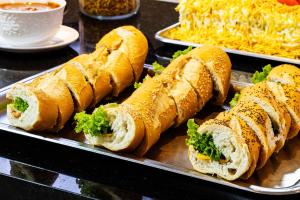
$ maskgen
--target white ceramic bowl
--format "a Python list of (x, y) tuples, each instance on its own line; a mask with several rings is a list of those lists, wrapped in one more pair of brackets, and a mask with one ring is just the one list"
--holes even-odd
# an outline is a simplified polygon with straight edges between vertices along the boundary
[[(66, 5), (66, 0), (14, 0), (13, 2), (32, 2), (38, 3), (53, 2), (58, 3), (60, 6), (54, 9), (41, 11), (20, 11), (4, 10), (0, 9), (0, 39), (4, 42), (16, 46), (29, 46), (33, 44), (37, 44), (42, 43), (48, 40), (54, 36), (57, 32), (62, 24), (64, 9)], [(0, 4), (5, 3), (11, 2), (11, 0), (0, 0)]]

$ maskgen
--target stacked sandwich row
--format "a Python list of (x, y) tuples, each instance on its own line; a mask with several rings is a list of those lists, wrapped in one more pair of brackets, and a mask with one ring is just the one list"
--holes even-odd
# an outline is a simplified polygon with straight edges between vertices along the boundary
[(294, 138), (299, 133), (300, 127), (300, 69), (291, 65), (282, 65), (272, 69), (264, 80), (242, 90), (237, 105), (230, 110), (221, 113), (214, 119), (208, 120), (199, 127), (192, 119), (188, 124), (189, 128), (188, 132), (189, 156), (191, 163), (196, 170), (203, 173), (214, 174), (228, 180), (234, 180), (241, 177), (246, 179), (250, 177), (256, 169), (262, 168), (266, 163), (272, 154), (280, 151), (283, 147), (287, 139)]
[(138, 30), (131, 26), (125, 26), (113, 30), (102, 38), (99, 42), (95, 51), (90, 54), (84, 54), (77, 57), (68, 62), (56, 70), (34, 79), (31, 83), (19, 83), (14, 85), (7, 93), (7, 99), (12, 102), (7, 106), (7, 116), (11, 125), (30, 131), (58, 131), (63, 128), (66, 123), (72, 116), (75, 112), (82, 111), (97, 104), (105, 97), (109, 95), (117, 96), (120, 92), (140, 78), (148, 49), (147, 41), (144, 35)]
[[(215, 104), (221, 105), (226, 98), (228, 90), (231, 71), (231, 63), (227, 54), (219, 48), (207, 46), (194, 49), (186, 54), (180, 56), (171, 62), (164, 70), (161, 74), (153, 77), (147, 77), (141, 85), (130, 97), (120, 104), (110, 104), (97, 108), (92, 115), (87, 115), (83, 113), (78, 114), (74, 117), (77, 122), (76, 132), (84, 132), (86, 137), (91, 144), (105, 147), (113, 151), (135, 151), (139, 155), (144, 155), (158, 140), (161, 134), (169, 128), (173, 126), (177, 127), (200, 111), (207, 102), (212, 99)], [(87, 124), (96, 124), (96, 126), (90, 126)]]

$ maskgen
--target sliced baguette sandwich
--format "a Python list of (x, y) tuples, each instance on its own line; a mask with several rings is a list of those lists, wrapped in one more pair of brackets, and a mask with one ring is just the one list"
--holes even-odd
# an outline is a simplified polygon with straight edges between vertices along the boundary
[[(111, 94), (116, 96), (140, 77), (148, 49), (147, 41), (144, 35), (138, 30), (131, 26), (125, 26), (118, 29), (114, 30), (103, 37), (99, 43), (95, 52), (81, 55), (64, 64), (60, 67), (49, 74), (38, 78), (31, 83), (31, 86), (27, 85), (23, 85), (14, 87), (8, 92), (7, 98), (14, 102), (16, 99), (21, 100), (15, 95), (22, 94), (32, 96), (31, 100), (21, 97), (23, 104), (27, 106), (22, 100), (30, 100), (30, 105), (28, 110), (35, 109), (34, 111), (41, 111), (45, 108), (43, 103), (47, 100), (48, 108), (52, 110), (49, 112), (49, 118), (45, 117), (44, 113), (35, 113), (30, 117), (24, 109), (24, 115), (9, 105), (7, 111), (8, 119), (11, 124), (27, 130), (37, 130), (58, 131), (63, 128), (68, 119), (76, 112), (83, 111), (88, 108), (93, 107), (97, 104), (105, 97)], [(56, 110), (56, 117), (50, 114)], [(19, 94), (16, 90), (20, 90)], [(39, 115), (41, 119), (38, 119)]]
[(199, 127), (191, 121), (188, 122), (189, 131), (188, 133), (189, 137), (188, 141), (189, 147), (188, 156), (194, 168), (201, 173), (214, 174), (228, 180), (234, 180), (244, 175), (246, 179), (252, 174), (255, 168), (259, 154), (260, 146), (256, 136), (248, 125), (238, 118), (226, 114), (220, 119), (217, 118), (207, 121)]
[[(233, 180), (237, 178), (249, 178), (255, 170), (263, 167), (274, 151), (277, 152), (283, 147), (287, 139), (294, 138), (299, 132), (300, 112), (300, 93), (298, 89), (298, 76), (300, 69), (290, 65), (282, 65), (272, 69), (270, 66), (266, 66), (262, 73), (255, 73), (253, 80), (256, 84), (250, 87), (244, 88), (238, 96), (237, 104), (232, 104), (233, 108), (229, 111), (220, 113), (216, 118), (208, 121), (199, 127), (198, 132), (194, 135), (190, 135), (189, 143), (189, 156), (195, 170), (205, 173), (216, 174), (221, 177), (228, 180)], [(214, 127), (222, 126), (221, 130), (226, 130), (226, 127), (230, 127), (232, 132), (247, 135), (251, 133), (253, 139), (247, 138), (247, 142), (252, 141), (251, 150), (248, 143), (249, 152), (252, 159), (252, 164), (244, 167), (240, 166), (238, 170), (234, 169), (234, 175), (238, 174), (238, 176), (229, 176), (227, 172), (227, 163), (224, 164), (222, 160), (212, 165), (214, 154), (200, 155), (204, 153), (196, 149), (203, 144), (204, 140), (198, 133), (207, 134), (209, 133), (214, 134)], [(218, 144), (220, 140), (217, 136), (213, 136), (210, 144), (214, 143), (217, 148), (214, 152), (218, 152), (218, 156), (222, 154), (226, 157), (224, 151), (225, 144), (222, 145)], [(240, 168), (245, 170), (246, 171), (243, 175), (239, 172)], [(215, 135), (221, 135), (228, 131), (221, 131)], [(209, 125), (214, 124), (214, 126), (208, 129), (204, 129)], [(189, 129), (188, 133), (194, 126), (188, 125)], [(221, 141), (231, 140), (223, 137)], [(197, 141), (193, 138), (202, 138)], [(221, 170), (219, 169), (225, 169), (225, 172)]]
[[(135, 92), (130, 97), (120, 104), (119, 109), (115, 112), (123, 112), (124, 107), (129, 108), (134, 111), (137, 111), (144, 124), (144, 138), (136, 149), (136, 153), (142, 156), (157, 142), (163, 132), (172, 126), (178, 126), (200, 111), (213, 95), (213, 87), (214, 81), (212, 77), (218, 77), (215, 79), (222, 80), (217, 84), (226, 84), (218, 87), (222, 88), (222, 95), (228, 95), (225, 90), (229, 88), (230, 72), (220, 74), (216, 69), (231, 70), (231, 64), (226, 53), (216, 47), (205, 47), (200, 47), (201, 51), (197, 49), (191, 51), (191, 54), (183, 55), (172, 61), (170, 64), (161, 74), (151, 78), (147, 78)], [(89, 140), (89, 142), (96, 145), (103, 146), (114, 151), (119, 151), (128, 150), (127, 146), (122, 146), (113, 140), (109, 142), (114, 145), (112, 146), (99, 142), (95, 143), (94, 140)], [(115, 129), (110, 134), (115, 135), (124, 134)], [(77, 118), (78, 127), (85, 120)], [(111, 124), (115, 123), (113, 117), (107, 120)], [(218, 58), (209, 58), (205, 48), (213, 57), (216, 56)], [(83, 130), (84, 134), (89, 136), (89, 130)], [(99, 131), (98, 136), (102, 138), (103, 134)], [(210, 66), (206, 68), (206, 60)], [(193, 51), (197, 52), (194, 55)], [(214, 64), (219, 65), (214, 67)], [(125, 117), (123, 120), (127, 120)], [(214, 69), (209, 70), (208, 68)]]
[(7, 107), (7, 118), (11, 125), (21, 128), (28, 131), (51, 131), (55, 127), (58, 116), (58, 108), (56, 102), (52, 99), (45, 93), (41, 90), (36, 88), (29, 85), (19, 83), (14, 85), (8, 92), (6, 95), (7, 99), (12, 102)]

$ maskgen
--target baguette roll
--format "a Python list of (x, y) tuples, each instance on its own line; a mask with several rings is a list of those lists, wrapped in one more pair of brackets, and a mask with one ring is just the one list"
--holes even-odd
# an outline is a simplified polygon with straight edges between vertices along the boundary
[(138, 111), (134, 110), (127, 106), (122, 106), (121, 110), (119, 105), (113, 105), (109, 104), (105, 106), (105, 111), (111, 126), (112, 133), (102, 134), (95, 136), (88, 134), (85, 135), (90, 144), (98, 146), (102, 146), (112, 151), (133, 151), (140, 143), (144, 137), (144, 123)]
[(245, 88), (241, 92), (240, 100), (248, 101), (252, 101), (258, 104), (268, 115), (271, 120), (274, 134), (275, 134), (276, 146), (275, 152), (279, 152), (280, 149), (284, 146), (290, 127), (291, 119), (286, 109), (283, 108), (281, 104), (276, 102), (275, 98), (271, 92), (270, 92), (266, 83), (267, 82), (260, 82), (250, 87)]
[(93, 99), (93, 91), (90, 85), (86, 80), (85, 77), (79, 69), (72, 63), (66, 63), (62, 68), (62, 69), (56, 72), (55, 71), (55, 76), (59, 77), (67, 86), (71, 92), (74, 99), (75, 107), (75, 111), (82, 111), (84, 110), (92, 103)]
[(111, 93), (112, 91), (112, 87), (109, 73), (105, 70), (104, 70), (102, 62), (98, 62), (93, 60), (91, 56), (86, 54), (82, 54), (82, 55), (76, 57), (70, 61), (69, 62), (69, 63), (73, 63), (84, 75), (92, 87), (94, 96), (92, 104), (93, 107), (98, 103), (105, 97)]
[(253, 130), (257, 136), (259, 140), (262, 147), (260, 154), (259, 159), (257, 166), (257, 170), (263, 167), (266, 163), (269, 158), (273, 153), (275, 150), (276, 146), (276, 142), (270, 118), (267, 114), (257, 103), (249, 101), (240, 100), (237, 106), (236, 106), (231, 110), (232, 114), (237, 116), (246, 122)]
[(143, 66), (147, 55), (148, 49), (148, 43), (146, 38), (139, 30), (132, 26), (123, 26), (113, 30), (104, 36), (98, 43), (96, 47), (97, 49), (105, 47), (109, 49), (110, 51), (119, 50), (126, 55), (130, 63), (134, 73), (134, 81), (138, 81), (141, 75), (143, 70)]
[(58, 116), (58, 108), (56, 103), (46, 94), (41, 90), (35, 88), (28, 85), (22, 84), (15, 84), (8, 92), (6, 95), (6, 98), (11, 101), (13, 101), (19, 98), (29, 106), (23, 111), (18, 110), (12, 102), (12, 104), (8, 104), (7, 109), (7, 118), (10, 124), (16, 127), (18, 127), (28, 131), (45, 131), (52, 130), (56, 124)]
[(164, 83), (157, 77), (152, 78), (147, 78), (139, 88), (126, 100), (121, 104), (127, 106), (139, 112), (144, 122), (145, 128), (145, 134), (144, 138), (142, 142), (139, 146), (136, 153), (141, 156), (145, 154), (158, 140), (160, 138), (160, 134), (169, 128), (173, 125), (176, 117), (177, 112), (175, 103), (173, 99), (169, 97), (168, 93), (164, 87)]
[[(222, 156), (220, 161), (214, 160), (207, 156), (202, 156), (202, 154), (195, 149), (191, 144), (189, 147), (189, 158), (195, 170), (202, 173), (214, 174), (227, 180), (234, 180), (240, 177), (248, 171), (253, 162), (253, 158), (246, 142), (247, 139), (243, 138), (243, 136), (230, 127), (229, 124), (222, 120), (217, 119), (213, 119), (207, 121), (200, 126), (197, 131), (197, 134), (205, 134), (212, 135), (214, 146), (220, 151)], [(241, 129), (241, 126), (235, 129)]]
[(270, 91), (274, 94), (276, 100), (284, 105), (288, 111), (291, 117), (291, 126), (289, 131), (288, 136), (289, 139), (293, 138), (298, 135), (300, 128), (300, 92), (297, 91), (296, 88), (290, 85), (283, 85), (278, 83), (272, 82), (267, 82), (268, 87)]
[[(144, 138), (136, 149), (136, 154), (142, 156), (157, 142), (161, 134), (173, 125), (178, 126), (198, 112), (213, 95), (213, 82), (211, 73), (215, 73), (207, 69), (203, 63), (206, 60), (213, 70), (223, 68), (230, 71), (231, 64), (225, 62), (227, 57), (226, 53), (217, 53), (217, 61), (206, 57), (205, 50), (203, 50), (204, 58), (202, 60), (202, 52), (190, 55), (183, 55), (171, 62), (170, 64), (160, 75), (146, 78), (138, 89), (120, 105), (118, 109), (123, 110), (127, 107), (138, 113), (144, 124)], [(117, 34), (112, 34), (110, 39), (116, 44), (107, 54), (119, 53), (125, 55), (120, 49), (118, 41), (119, 37)], [(107, 47), (100, 42), (97, 49), (93, 56), (94, 58), (106, 58), (95, 54), (103, 55)], [(107, 145), (103, 145), (103, 140), (96, 142), (91, 142), (94, 144), (104, 146), (109, 149), (117, 151), (117, 149)], [(223, 79), (227, 75), (228, 82), (230, 78), (230, 72), (223, 75)], [(223, 95), (228, 94), (224, 90), (229, 87), (222, 86)], [(207, 51), (211, 51), (216, 48), (209, 47)], [(125, 70), (122, 75), (127, 72), (130, 70)], [(219, 65), (214, 68), (214, 64)], [(86, 133), (90, 130), (84, 130)], [(118, 151), (123, 149), (119, 147)], [(208, 47), (200, 47), (206, 49)], [(223, 84), (222, 80), (219, 84)], [(130, 79), (126, 78), (127, 82)], [(115, 134), (113, 130), (112, 135)], [(222, 51), (218, 49), (216, 51)], [(216, 56), (214, 54), (210, 56)], [(230, 83), (224, 83), (227, 85)]]
[(284, 65), (280, 65), (272, 69), (267, 78), (268, 81), (275, 82), (279, 83), (284, 84), (290, 85), (296, 87), (297, 91), (300, 92), (300, 69), (297, 67), (292, 65), (286, 64), (282, 64)]
[(123, 52), (119, 50), (113, 51), (110, 52), (107, 48), (103, 47), (99, 47), (96, 51), (91, 54), (91, 55), (95, 60), (99, 64), (103, 63), (103, 70), (110, 74), (110, 77), (113, 90), (112, 92), (113, 96), (118, 96), (120, 92), (121, 92), (126, 88), (132, 84), (134, 80), (134, 73), (132, 70), (130, 62), (127, 57)]
[(202, 46), (204, 47), (194, 49), (188, 53), (188, 56), (192, 56), (190, 57), (200, 60), (205, 66), (210, 73), (211, 76), (213, 80), (214, 86), (214, 92), (216, 93), (214, 96), (213, 103), (217, 105), (219, 105), (223, 104), (227, 96), (230, 84), (229, 81), (230, 81), (231, 69), (231, 62), (228, 55), (221, 49), (217, 47), (209, 46)]
[(35, 79), (30, 85), (37, 88), (41, 90), (51, 98), (53, 102), (57, 105), (58, 109), (58, 116), (56, 124), (53, 130), (54, 131), (56, 132), (62, 129), (66, 123), (70, 118), (72, 115), (74, 111), (74, 105), (73, 101), (72, 96), (68, 88), (62, 80), (55, 76), (53, 76), (53, 73), (48, 73), (39, 78)]

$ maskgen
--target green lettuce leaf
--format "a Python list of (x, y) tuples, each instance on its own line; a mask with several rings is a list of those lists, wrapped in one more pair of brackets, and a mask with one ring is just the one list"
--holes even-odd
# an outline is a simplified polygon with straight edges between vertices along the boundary
[(184, 50), (180, 50), (175, 52), (172, 57), (173, 60), (177, 58), (182, 55), (184, 55), (191, 51), (193, 48), (194, 47), (190, 46), (188, 48)]
[(269, 64), (265, 66), (264, 66), (262, 70), (263, 70), (262, 72), (256, 71), (253, 75), (251, 79), (252, 83), (254, 83), (255, 84), (263, 81), (266, 80), (267, 77), (270, 72), (271, 72), (272, 68), (270, 64)]
[(156, 75), (160, 74), (165, 68), (164, 66), (160, 64), (156, 61), (151, 65), (153, 66), (153, 70), (155, 74)]
[(13, 101), (13, 103), (12, 103), (14, 108), (19, 111), (21, 112), (25, 112), (29, 106), (28, 102), (27, 102), (21, 98), (20, 97), (16, 97)]
[(236, 93), (232, 99), (229, 103), (231, 108), (235, 107), (236, 106), (238, 102), (240, 97), (240, 93)]
[(135, 82), (134, 84), (134, 88), (137, 89), (141, 86), (142, 82)]
[(187, 141), (186, 140), (187, 145), (192, 145), (195, 150), (204, 155), (209, 156), (212, 160), (219, 161), (224, 158), (224, 157), (218, 148), (215, 146), (212, 135), (208, 133), (199, 134), (197, 131), (197, 130), (199, 126), (195, 123), (194, 119), (190, 119), (187, 124), (188, 128), (187, 135), (188, 136)]
[(109, 121), (103, 106), (101, 106), (95, 110), (92, 114), (86, 114), (85, 111), (76, 114), (74, 118), (74, 119), (76, 123), (75, 132), (79, 133), (83, 132), (85, 134), (89, 134), (93, 136), (98, 136), (98, 135), (110, 133), (112, 131), (110, 126)]

